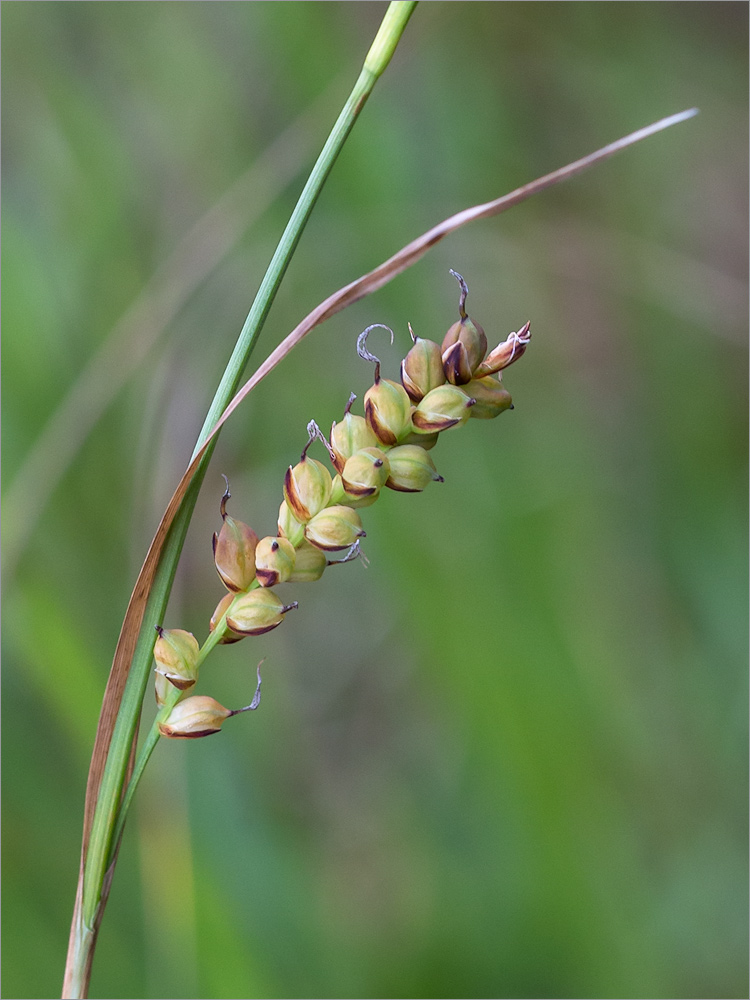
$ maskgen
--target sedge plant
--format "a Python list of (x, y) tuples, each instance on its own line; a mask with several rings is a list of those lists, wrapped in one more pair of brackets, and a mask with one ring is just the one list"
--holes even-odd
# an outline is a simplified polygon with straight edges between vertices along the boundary
[[(252, 528), (228, 512), (229, 486), (220, 502), (221, 526), (214, 539), (214, 565), (227, 592), (212, 615), (202, 646), (188, 631), (164, 627), (167, 603), (188, 525), (219, 431), (248, 393), (318, 324), (392, 280), (448, 234), (471, 221), (495, 215), (605, 159), (641, 139), (693, 115), (694, 109), (663, 119), (493, 201), (461, 211), (418, 237), (378, 267), (326, 298), (282, 342), (238, 391), (241, 377), (290, 260), (326, 178), (373, 87), (388, 64), (416, 3), (391, 2), (357, 81), (309, 177), (262, 282), (215, 395), (188, 466), (165, 511), (136, 582), (124, 620), (105, 693), (87, 784), (82, 853), (62, 997), (86, 997), (97, 935), (106, 903), (129, 808), (150, 757), (160, 740), (198, 738), (219, 732), (227, 718), (256, 709), (260, 702), (260, 667), (256, 692), (247, 706), (229, 710), (208, 695), (193, 693), (205, 658), (218, 646), (277, 628), (297, 603), (286, 603), (273, 589), (280, 584), (318, 581), (328, 567), (360, 557), (364, 528), (360, 512), (388, 490), (417, 493), (441, 479), (431, 453), (440, 435), (474, 418), (491, 419), (512, 406), (510, 396), (502, 382), (502, 370), (521, 358), (531, 338), (527, 322), (489, 351), (484, 329), (466, 313), (467, 285), (460, 273), (452, 272), (460, 284), (458, 314), (441, 343), (416, 336), (402, 363), (400, 382), (381, 378), (379, 360), (366, 346), (372, 325), (357, 339), (358, 354), (374, 366), (374, 382), (362, 397), (362, 414), (355, 413), (352, 397), (327, 438), (313, 420), (298, 462), (290, 466), (283, 484), (276, 535), (259, 539)], [(136, 753), (141, 709), (152, 675), (158, 707), (156, 719)]]

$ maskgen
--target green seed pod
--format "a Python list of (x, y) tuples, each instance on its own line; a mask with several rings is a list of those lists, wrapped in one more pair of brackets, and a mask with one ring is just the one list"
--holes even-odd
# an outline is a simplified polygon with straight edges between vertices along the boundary
[[(235, 594), (229, 593), (224, 596), (217, 606), (210, 620), (209, 627), (209, 631), (213, 632), (221, 619), (228, 610), (235, 598)], [(225, 632), (222, 638), (219, 640), (220, 644), (230, 644), (239, 641), (244, 638), (244, 635), (234, 632), (225, 625)]]
[(198, 738), (219, 732), (224, 721), (234, 714), (210, 696), (190, 696), (175, 706), (166, 721), (157, 724), (161, 735), (168, 738)]
[(378, 491), (370, 495), (357, 497), (347, 492), (344, 486), (340, 475), (336, 475), (333, 480), (333, 485), (330, 503), (330, 506), (344, 505), (355, 509), (369, 506), (376, 502), (378, 498)]
[(383, 451), (376, 447), (363, 448), (348, 459), (341, 474), (342, 483), (347, 493), (355, 497), (368, 497), (376, 494), (385, 483), (389, 474), (389, 459)]
[(292, 514), (286, 501), (282, 501), (279, 509), (278, 522), (278, 531), (279, 535), (288, 539), (295, 548), (304, 539), (304, 524), (300, 523)]
[(157, 626), (158, 637), (154, 647), (154, 658), (156, 662), (156, 673), (164, 676), (172, 685), (180, 690), (186, 690), (195, 684), (197, 677), (197, 661), (199, 653), (199, 645), (192, 633), (179, 629), (167, 630)]
[(350, 408), (356, 397), (353, 393), (347, 405), (343, 419), (338, 423), (334, 422), (331, 429), (330, 442), (332, 454), (332, 460), (337, 472), (341, 473), (347, 460), (358, 451), (364, 448), (374, 447), (378, 446), (378, 440), (364, 418), (350, 413)]
[(388, 379), (379, 379), (367, 391), (364, 398), (365, 420), (381, 444), (392, 446), (396, 444), (399, 438), (408, 428), (411, 409), (411, 402), (403, 386)]
[(330, 473), (322, 463), (303, 454), (301, 461), (293, 468), (289, 467), (284, 480), (284, 496), (291, 513), (298, 522), (306, 523), (328, 504), (331, 495), (332, 481)]
[(235, 715), (258, 708), (261, 697), (260, 663), (257, 670), (258, 683), (252, 703), (238, 710), (229, 710), (210, 696), (192, 696), (177, 704), (164, 722), (159, 722), (158, 727), (161, 735), (168, 738), (198, 738), (218, 732), (226, 719)]
[(326, 558), (323, 552), (305, 540), (303, 540), (296, 550), (296, 557), (294, 569), (289, 578), (289, 582), (314, 582), (322, 576), (327, 564)]
[(269, 631), (281, 624), (284, 614), (298, 605), (296, 601), (286, 607), (272, 590), (265, 588), (260, 588), (239, 596), (227, 617), (227, 624), (236, 634), (247, 635), (259, 635)]
[(468, 288), (462, 276), (451, 269), (451, 273), (458, 280), (461, 287), (459, 306), (460, 319), (449, 328), (442, 342), (442, 359), (446, 378), (453, 384), (467, 384), (471, 379), (474, 372), (481, 363), (487, 351), (487, 338), (481, 326), (472, 321), (465, 312), (465, 303), (468, 292)]
[(336, 505), (319, 512), (305, 527), (305, 538), (314, 546), (325, 551), (338, 551), (351, 547), (357, 538), (365, 536), (359, 516), (350, 506)]
[(416, 430), (431, 433), (445, 430), (453, 426), (464, 423), (469, 417), (470, 409), (476, 401), (456, 386), (447, 384), (433, 390), (420, 402), (412, 416), (412, 421)]
[(256, 550), (256, 576), (262, 587), (270, 587), (288, 580), (295, 566), (295, 548), (287, 538), (267, 536), (260, 541)]
[(487, 375), (496, 373), (507, 367), (522, 356), (531, 338), (529, 321), (517, 332), (511, 333), (507, 339), (496, 347), (478, 367), (475, 373), (476, 378), (481, 378)]
[(409, 324), (414, 345), (401, 363), (401, 381), (408, 395), (414, 403), (419, 403), (428, 392), (440, 385), (444, 384), (446, 377), (444, 372), (440, 346), (431, 340), (415, 337)]
[(401, 440), (401, 445), (414, 444), (425, 450), (431, 450), (436, 444), (439, 438), (439, 432), (435, 432), (429, 433), (414, 430)]
[(475, 398), (476, 402), (470, 411), (471, 418), (492, 419), (512, 406), (512, 399), (510, 394), (501, 383), (499, 376), (490, 375), (474, 380), (465, 386), (465, 391)]
[(213, 545), (214, 559), (217, 571), (226, 588), (233, 592), (241, 592), (249, 587), (255, 576), (255, 552), (259, 537), (248, 525), (241, 521), (233, 519), (226, 511), (226, 503), (230, 496), (228, 488), (222, 499), (220, 508), (223, 523), (219, 533), (213, 535)]
[(390, 474), (385, 486), (398, 491), (407, 492), (420, 492), (432, 481), (443, 482), (443, 477), (439, 476), (431, 458), (423, 448), (415, 445), (403, 445), (393, 449), (389, 454), (390, 466)]
[(377, 438), (377, 443), (392, 446), (396, 444), (401, 435), (408, 432), (411, 410), (411, 403), (408, 395), (402, 385), (386, 379), (380, 379), (380, 360), (367, 349), (366, 344), (368, 336), (373, 329), (380, 327), (387, 330), (393, 344), (393, 331), (382, 324), (373, 324), (360, 334), (357, 341), (357, 352), (361, 358), (375, 364), (374, 384), (366, 393), (364, 398), (365, 420)]

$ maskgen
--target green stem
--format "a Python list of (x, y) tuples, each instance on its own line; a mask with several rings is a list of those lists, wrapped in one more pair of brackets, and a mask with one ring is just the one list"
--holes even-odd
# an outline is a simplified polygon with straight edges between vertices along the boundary
[[(201, 462), (169, 532), (147, 604), (143, 622), (113, 733), (101, 783), (87, 851), (83, 887), (81, 947), (73, 947), (77, 964), (90, 961), (95, 935), (84, 933), (98, 926), (103, 883), (113, 852), (115, 830), (121, 831), (118, 814), (130, 753), (150, 672), (155, 623), (163, 621), (177, 563), (200, 488), (217, 439), (215, 436)], [(391, 2), (357, 81), (310, 175), (265, 275), (213, 400), (195, 447), (195, 454), (237, 390), (244, 369), (300, 237), (325, 181), (343, 145), (377, 80), (387, 66), (416, 2)], [(84, 935), (89, 944), (83, 948)]]
[[(107, 867), (112, 863), (123, 831), (128, 812), (136, 790), (148, 762), (160, 738), (159, 724), (167, 719), (172, 710), (180, 699), (182, 692), (174, 688), (156, 716), (149, 731), (142, 744), (131, 776), (117, 814), (111, 841), (112, 845)], [(196, 663), (196, 674), (210, 653), (220, 641), (226, 630), (226, 618), (230, 608), (228, 608), (200, 649)]]

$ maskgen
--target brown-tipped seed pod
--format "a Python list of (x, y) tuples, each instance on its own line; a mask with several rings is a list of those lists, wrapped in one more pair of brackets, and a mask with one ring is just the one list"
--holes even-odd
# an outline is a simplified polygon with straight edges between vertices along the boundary
[(226, 719), (232, 716), (257, 709), (261, 699), (261, 679), (260, 662), (257, 669), (258, 682), (254, 696), (250, 704), (240, 709), (230, 711), (210, 696), (192, 696), (177, 704), (165, 721), (157, 724), (161, 735), (168, 738), (198, 738), (218, 732)]
[(330, 442), (332, 454), (332, 460), (337, 472), (341, 473), (348, 458), (363, 448), (374, 447), (378, 446), (378, 440), (366, 421), (364, 417), (352, 414), (350, 410), (351, 405), (356, 397), (352, 393), (343, 418), (339, 423), (334, 422), (331, 429)]
[(269, 536), (260, 540), (256, 552), (256, 576), (262, 587), (270, 587), (288, 580), (294, 568), (295, 562), (295, 549), (292, 543), (284, 537), (275, 537)]
[(289, 578), (289, 582), (313, 582), (320, 579), (328, 563), (323, 552), (305, 540), (303, 540), (296, 550), (295, 568)]
[(390, 467), (390, 474), (385, 486), (398, 491), (407, 492), (420, 492), (432, 481), (443, 482), (443, 477), (439, 476), (432, 460), (424, 449), (415, 445), (403, 445), (392, 449), (389, 453)]
[(305, 527), (305, 537), (311, 544), (324, 551), (338, 551), (348, 548), (355, 542), (357, 538), (365, 536), (359, 516), (350, 506), (337, 505), (325, 509), (318, 514)]
[(479, 365), (475, 373), (476, 378), (481, 378), (487, 375), (496, 373), (507, 367), (522, 356), (531, 338), (530, 327), (530, 322), (527, 322), (519, 331), (511, 333), (507, 339), (492, 350), (485, 360)]
[(473, 370), (468, 353), (463, 343), (457, 341), (443, 353), (442, 360), (447, 381), (455, 385), (463, 385), (472, 380)]
[(403, 386), (388, 379), (379, 379), (364, 395), (365, 418), (368, 424), (380, 443), (391, 446), (396, 445), (400, 436), (408, 429), (411, 410), (411, 402)]
[(175, 706), (166, 721), (157, 724), (161, 735), (168, 738), (198, 738), (219, 732), (224, 721), (234, 713), (209, 696), (190, 696)]
[(377, 493), (387, 480), (389, 473), (389, 459), (383, 451), (375, 446), (359, 450), (346, 461), (341, 477), (343, 485), (347, 493), (358, 498), (371, 496)]
[(297, 606), (296, 601), (286, 607), (272, 590), (265, 588), (251, 591), (238, 597), (226, 620), (228, 625), (235, 633), (245, 635), (260, 635), (277, 627), (283, 620), (284, 614)]
[(226, 513), (226, 501), (229, 497), (228, 492), (222, 497), (221, 510), (223, 523), (219, 533), (213, 536), (214, 559), (217, 571), (227, 589), (234, 592), (241, 592), (249, 587), (255, 576), (255, 551), (258, 541), (258, 535), (244, 522), (234, 519)]
[(180, 690), (186, 690), (195, 684), (197, 677), (197, 663), (199, 652), (198, 642), (191, 633), (180, 629), (167, 630), (157, 626), (158, 637), (155, 644), (153, 654), (157, 665), (156, 672), (166, 678), (172, 685)]
[(502, 384), (499, 376), (492, 375), (473, 380), (465, 386), (464, 390), (476, 400), (475, 405), (471, 407), (470, 414), (471, 418), (492, 419), (511, 407), (512, 403), (511, 395)]
[[(224, 596), (217, 606), (209, 622), (209, 631), (213, 632), (218, 625), (222, 617), (225, 615), (235, 598), (235, 594), (229, 593)], [(220, 644), (230, 644), (239, 641), (245, 637), (243, 634), (233, 632), (229, 627), (225, 625), (225, 632), (221, 639), (219, 640)]]
[(465, 311), (465, 303), (468, 292), (468, 288), (462, 276), (451, 269), (451, 273), (458, 280), (461, 287), (459, 306), (460, 319), (449, 328), (442, 342), (442, 359), (446, 378), (453, 384), (464, 384), (470, 381), (474, 372), (483, 360), (487, 350), (487, 338), (481, 326), (472, 321)]
[(304, 538), (304, 524), (300, 523), (292, 514), (286, 501), (282, 501), (280, 506), (277, 524), (279, 536), (286, 537), (295, 548)]
[(463, 424), (469, 417), (471, 408), (474, 404), (475, 400), (455, 385), (447, 384), (433, 390), (420, 402), (412, 416), (412, 422), (417, 431), (432, 433), (436, 431), (442, 431), (459, 424)]
[(303, 454), (301, 461), (294, 467), (289, 467), (284, 480), (284, 497), (291, 513), (296, 520), (302, 523), (306, 523), (328, 504), (331, 495), (332, 479), (326, 467), (320, 462)]
[(367, 507), (375, 503), (378, 498), (378, 490), (370, 495), (357, 497), (347, 492), (344, 486), (340, 475), (336, 475), (333, 480), (333, 486), (330, 503), (331, 506), (342, 505), (357, 508)]
[(430, 391), (440, 385), (444, 384), (446, 377), (444, 372), (440, 346), (431, 340), (415, 337), (409, 326), (414, 341), (414, 345), (401, 363), (401, 381), (407, 393), (413, 402), (418, 403)]
[(198, 738), (218, 732), (226, 719), (239, 714), (257, 709), (261, 699), (261, 677), (259, 664), (257, 670), (258, 683), (251, 703), (240, 709), (230, 711), (210, 696), (192, 696), (177, 704), (165, 721), (157, 724), (161, 735), (168, 738)]

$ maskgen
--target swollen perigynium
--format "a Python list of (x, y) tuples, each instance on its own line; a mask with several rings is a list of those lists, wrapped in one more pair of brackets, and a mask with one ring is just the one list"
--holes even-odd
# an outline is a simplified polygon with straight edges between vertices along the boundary
[[(485, 331), (466, 314), (468, 289), (462, 276), (451, 270), (460, 285), (459, 318), (448, 330), (441, 344), (415, 336), (409, 325), (413, 345), (401, 364), (401, 383), (381, 378), (379, 360), (366, 349), (370, 326), (357, 338), (358, 355), (375, 365), (374, 383), (364, 395), (364, 417), (350, 412), (356, 396), (352, 393), (340, 422), (334, 422), (327, 440), (313, 420), (308, 425), (309, 438), (298, 463), (286, 472), (276, 534), (260, 539), (251, 527), (227, 514), (228, 487), (221, 502), (222, 527), (213, 540), (215, 567), (228, 592), (220, 601), (210, 621), (210, 635), (202, 652), (190, 632), (157, 628), (159, 635), (155, 648), (157, 704), (162, 708), (169, 697), (174, 707), (158, 724), (161, 735), (171, 738), (193, 738), (218, 732), (226, 717), (256, 708), (260, 701), (260, 672), (253, 704), (232, 712), (208, 696), (183, 696), (195, 684), (203, 657), (217, 643), (230, 643), (277, 628), (298, 602), (285, 604), (271, 588), (282, 583), (311, 582), (320, 579), (328, 565), (349, 562), (361, 555), (360, 541), (365, 535), (358, 509), (374, 504), (384, 488), (400, 492), (421, 492), (431, 482), (443, 482), (429, 453), (443, 431), (465, 424), (471, 417), (490, 420), (511, 407), (512, 402), (499, 372), (523, 356), (531, 336), (528, 322), (488, 353)], [(307, 453), (316, 440), (324, 445), (334, 471)], [(330, 559), (332, 553), (343, 553), (342, 558)]]

